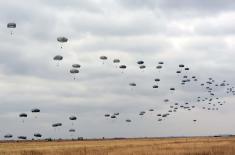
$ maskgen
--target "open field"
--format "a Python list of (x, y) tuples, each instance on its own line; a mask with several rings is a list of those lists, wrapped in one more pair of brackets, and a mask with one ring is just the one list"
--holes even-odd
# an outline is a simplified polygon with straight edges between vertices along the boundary
[(47, 142), (43, 141), (25, 142), (4, 142), (0, 143), (0, 155), (64, 155), (235, 155), (235, 137), (217, 137), (219, 138), (211, 137), (198, 137), (196, 138), (172, 138), (150, 139), (135, 139), (113, 140), (101, 140), (79, 141), (69, 141)]

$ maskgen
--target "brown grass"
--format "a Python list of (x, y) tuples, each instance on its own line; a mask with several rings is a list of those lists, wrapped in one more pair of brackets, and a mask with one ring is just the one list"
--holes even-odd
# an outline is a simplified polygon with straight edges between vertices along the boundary
[(96, 140), (88, 141), (72, 141), (50, 142), (45, 142), (41, 141), (33, 142), (12, 142), (0, 143), (0, 155), (235, 155), (235, 137), (217, 138), (211, 138), (205, 137), (203, 138), (182, 138), (148, 139), (138, 139), (116, 140), (112, 140), (94, 141)]

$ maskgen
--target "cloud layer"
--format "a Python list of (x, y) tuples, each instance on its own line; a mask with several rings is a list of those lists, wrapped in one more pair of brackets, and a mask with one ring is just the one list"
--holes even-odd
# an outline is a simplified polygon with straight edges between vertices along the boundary
[[(73, 136), (96, 137), (129, 137), (152, 136), (177, 136), (196, 135), (233, 134), (235, 125), (230, 120), (234, 117), (233, 104), (233, 97), (225, 94), (223, 88), (216, 90), (218, 95), (228, 102), (218, 111), (203, 111), (200, 104), (193, 111), (180, 110), (164, 121), (159, 123), (155, 114), (167, 112), (170, 105), (176, 102), (183, 103), (188, 102), (195, 104), (197, 96), (207, 96), (205, 90), (200, 87), (200, 83), (212, 77), (219, 82), (225, 79), (232, 85), (235, 74), (233, 57), (235, 57), (234, 34), (235, 3), (231, 0), (223, 1), (219, 0), (213, 1), (207, 0), (202, 1), (184, 0), (180, 1), (156, 0), (117, 0), (103, 1), (99, 0), (41, 1), (20, 1), (10, 0), (6, 2), (0, 0), (0, 42), (0, 95), (1, 99), (0, 108), (0, 123), (4, 125), (0, 130), (0, 137), (3, 138), (4, 134), (9, 133), (16, 135), (26, 135), (31, 139), (34, 132), (40, 132), (46, 137), (55, 137), (70, 138), (69, 128), (75, 128), (79, 131)], [(181, 63), (190, 67), (189, 76), (196, 75), (200, 82), (184, 86), (180, 86), (180, 78), (175, 73)], [(69, 70), (74, 62), (82, 65), (78, 76), (75, 81)], [(121, 59), (121, 64), (126, 64), (127, 68), (124, 73), (111, 62), (115, 58)], [(120, 116), (116, 121), (104, 118), (104, 113), (120, 112)], [(61, 47), (55, 39), (59, 36), (65, 36), (70, 40)], [(13, 35), (10, 35), (10, 30), (5, 27), (8, 22), (17, 22), (17, 28), (13, 30)], [(139, 60), (144, 60), (147, 68), (142, 72), (135, 63)], [(29, 110), (37, 106), (41, 111), (36, 120)], [(59, 54), (65, 57), (58, 67), (52, 58)], [(68, 119), (69, 115), (78, 115), (78, 120), (73, 127)], [(23, 112), (29, 113), (29, 117), (23, 124), (18, 115)], [(65, 125), (55, 132), (51, 125), (56, 122), (61, 122)], [(154, 108), (155, 112), (149, 112), (142, 118), (138, 116), (138, 112)], [(152, 89), (156, 77), (162, 78), (157, 90)], [(155, 67), (159, 61), (164, 61), (163, 69), (159, 72)], [(104, 63), (98, 58), (103, 54), (109, 58)], [(136, 82), (137, 87), (131, 89), (128, 82)], [(170, 86), (176, 88), (175, 94), (169, 91)], [(132, 124), (124, 123), (127, 118), (132, 119)], [(165, 98), (170, 98), (170, 103), (163, 103)], [(198, 119), (198, 124), (193, 124), (192, 119)]]

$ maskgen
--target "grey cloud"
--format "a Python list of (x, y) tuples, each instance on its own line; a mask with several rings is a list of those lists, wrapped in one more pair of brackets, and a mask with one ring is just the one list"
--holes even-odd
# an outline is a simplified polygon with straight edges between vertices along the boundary
[(188, 16), (198, 16), (196, 15), (204, 16), (202, 15), (212, 16), (214, 15), (210, 15), (216, 13), (214, 14), (220, 13), (226, 11), (233, 10), (235, 6), (235, 5), (232, 0), (225, 0), (227, 1), (217, 0), (213, 1), (209, 0), (201, 0), (197, 1), (191, 0), (183, 0), (179, 1), (175, 0), (146, 0), (119, 0), (120, 4), (129, 8), (132, 8), (137, 10), (141, 8), (146, 8), (152, 10), (157, 11), (156, 14), (160, 14), (165, 16), (175, 17), (179, 16), (183, 18), (187, 17)]
[[(35, 126), (47, 137), (69, 137), (67, 130), (70, 126), (68, 115), (75, 114), (79, 117), (76, 126), (80, 136), (91, 137), (109, 137), (170, 136), (203, 135), (232, 132), (235, 125), (226, 120), (234, 117), (231, 103), (227, 104), (215, 112), (202, 111), (203, 103), (196, 103), (196, 97), (201, 96), (205, 97), (209, 95), (199, 84), (205, 82), (211, 75), (218, 83), (225, 79), (233, 84), (234, 74), (233, 64), (234, 51), (232, 22), (228, 19), (233, 16), (233, 2), (229, 1), (196, 1), (154, 1), (150, 0), (144, 1), (111, 1), (107, 2), (97, 1), (39, 1), (23, 3), (9, 0), (10, 3), (0, 2), (1, 35), (0, 56), (0, 109), (1, 113), (0, 122), (7, 124), (0, 130), (0, 136), (7, 132), (32, 136), (36, 129), (30, 127)], [(190, 112), (183, 110), (179, 110), (161, 123), (157, 121), (156, 113), (165, 113), (174, 102), (182, 104), (189, 102), (197, 107)], [(181, 86), (180, 82), (181, 76), (175, 74), (180, 62), (191, 68), (189, 72), (181, 74), (196, 75), (200, 81)], [(224, 88), (217, 88), (215, 94), (228, 102), (233, 103), (233, 96), (224, 92)], [(69, 70), (74, 62), (82, 65), (79, 74), (74, 81)], [(65, 124), (57, 135), (51, 127), (52, 122), (60, 121)], [(127, 64), (127, 69), (123, 72), (111, 62), (115, 58), (119, 58), (122, 64)], [(10, 35), (9, 30), (4, 26), (11, 21), (15, 21), (17, 25), (14, 35)], [(104, 113), (120, 112), (120, 117), (116, 120), (104, 119)], [(38, 106), (42, 111), (36, 122), (29, 110)], [(65, 36), (70, 39), (60, 50), (60, 45), (55, 39), (59, 36)], [(21, 112), (29, 112), (29, 117), (24, 125), (17, 116)], [(57, 54), (63, 55), (64, 59), (58, 67), (52, 59)], [(147, 68), (142, 72), (136, 63), (137, 60), (144, 60)], [(154, 108), (155, 112), (147, 112), (146, 116), (140, 118), (138, 112)], [(152, 86), (156, 77), (161, 79), (158, 89), (154, 90)], [(164, 61), (163, 69), (158, 72), (156, 68), (158, 61)], [(98, 58), (103, 54), (109, 58), (104, 63)], [(128, 126), (125, 122), (125, 118), (131, 118), (134, 122)], [(191, 120), (198, 119), (198, 127), (195, 131), (195, 125)], [(128, 84), (135, 81), (137, 86), (131, 89)], [(172, 94), (169, 90), (170, 87), (175, 87), (176, 91)], [(170, 99), (170, 103), (163, 103), (166, 98)], [(16, 126), (18, 131), (14, 133)]]

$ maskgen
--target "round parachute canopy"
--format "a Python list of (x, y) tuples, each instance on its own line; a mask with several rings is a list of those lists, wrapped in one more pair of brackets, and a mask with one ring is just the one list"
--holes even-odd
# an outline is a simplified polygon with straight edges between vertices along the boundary
[(136, 86), (136, 83), (129, 83), (130, 86)]
[(26, 140), (28, 138), (25, 136), (18, 136), (17, 138), (19, 139)]
[(118, 116), (120, 114), (118, 113), (114, 113), (114, 115)]
[(32, 109), (31, 112), (34, 113), (39, 113), (40, 111), (40, 109), (34, 108), (36, 109)]
[(82, 66), (79, 64), (73, 64), (72, 67), (75, 68), (80, 68)]
[(167, 117), (168, 115), (167, 114), (163, 114), (162, 117)]
[(159, 82), (160, 80), (161, 79), (158, 78), (154, 79), (156, 82)]
[(111, 118), (116, 118), (116, 116), (114, 115), (112, 115)]
[(139, 112), (145, 114), (147, 112), (144, 111)]
[(69, 119), (72, 120), (77, 120), (77, 117), (75, 116), (70, 116)]
[(122, 69), (126, 69), (128, 67), (125, 65), (120, 65), (119, 68)]
[(141, 61), (137, 61), (137, 64), (142, 65), (140, 64), (144, 64), (144, 61), (140, 60)]
[(162, 67), (163, 66), (159, 65), (155, 67), (158, 69), (161, 69)]
[(59, 55), (56, 55), (53, 59), (53, 60), (58, 61), (63, 60), (63, 56)]
[(27, 117), (27, 114), (26, 113), (23, 113), (19, 114), (19, 117)]
[(170, 90), (174, 91), (176, 89), (174, 88), (170, 88)]
[(159, 61), (158, 64), (164, 64), (164, 62), (163, 61)]
[(4, 138), (12, 138), (14, 136), (11, 134), (8, 134), (4, 135)]
[(70, 73), (72, 74), (76, 74), (80, 72), (79, 71), (78, 69), (70, 69)]
[(103, 60), (107, 60), (108, 59), (107, 56), (100, 56), (100, 59)]
[(179, 65), (180, 69), (181, 68), (185, 66), (182, 64)]
[(185, 70), (189, 70), (189, 68), (185, 68)]
[(34, 136), (35, 137), (41, 137), (43, 136), (39, 133), (35, 133)]
[(151, 87), (155, 88), (158, 88), (158, 85), (154, 85)]
[(128, 123), (132, 121), (130, 119), (126, 119), (126, 123), (127, 121)]
[(16, 23), (8, 23), (7, 26), (7, 28), (16, 28)]
[(69, 132), (76, 132), (76, 130), (74, 129), (69, 129)]
[(57, 41), (61, 43), (64, 43), (68, 41), (69, 40), (65, 37), (57, 37)]
[(110, 114), (106, 114), (103, 116), (107, 117), (110, 117)]
[(52, 127), (57, 127), (62, 126), (62, 123), (56, 123), (52, 124)]
[(115, 59), (114, 58), (113, 63), (120, 63), (120, 60), (119, 59)]
[(144, 65), (139, 66), (140, 69), (145, 69), (147, 67)]
[(169, 99), (164, 99), (164, 102), (169, 102)]

